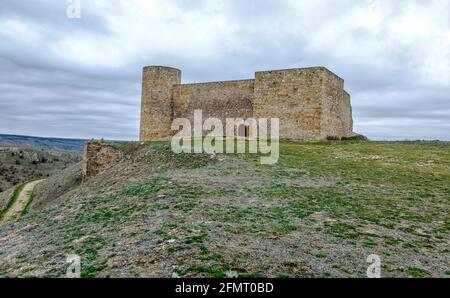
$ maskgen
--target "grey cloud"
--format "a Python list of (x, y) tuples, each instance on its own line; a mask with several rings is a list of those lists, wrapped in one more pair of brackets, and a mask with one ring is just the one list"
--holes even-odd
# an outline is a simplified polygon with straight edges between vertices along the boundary
[(2, 8), (0, 11), (0, 17), (7, 18), (16, 18), (30, 22), (35, 26), (43, 26), (48, 28), (49, 36), (57, 36), (63, 34), (70, 34), (76, 31), (85, 30), (90, 32), (95, 31), (98, 33), (106, 34), (110, 33), (108, 25), (101, 11), (90, 9), (90, 1), (84, 1), (82, 8), (82, 18), (75, 20), (67, 18), (67, 12), (68, 2), (64, 0), (35, 0), (31, 1), (13, 0), (2, 0)]
[[(407, 11), (408, 5), (419, 5), (424, 10), (435, 4), (418, 1), (405, 3), (398, 1), (392, 3), (384, 12), (385, 24), (378, 30), (347, 24), (353, 10), (366, 7), (367, 2), (350, 0), (340, 1), (306, 1), (299, 5), (292, 1), (259, 0), (239, 1), (225, 1), (219, 6), (216, 1), (156, 1), (171, 16), (149, 16), (145, 19), (129, 11), (132, 1), (127, 2), (128, 7), (112, 3), (110, 9), (102, 10), (91, 1), (83, 1), (82, 19), (72, 21), (65, 16), (67, 1), (51, 0), (28, 1), (3, 0), (0, 12), (0, 23), (7, 20), (17, 20), (40, 33), (39, 44), (17, 36), (0, 36), (0, 133), (6, 133), (85, 138), (100, 137), (119, 139), (137, 139), (139, 124), (140, 83), (142, 66), (155, 64), (173, 66), (183, 70), (183, 82), (193, 82), (251, 78), (257, 70), (324, 65), (345, 79), (346, 89), (351, 93), (354, 110), (355, 130), (374, 138), (402, 139), (407, 138), (434, 138), (449, 139), (450, 99), (450, 86), (423, 82), (419, 74), (425, 62), (421, 55), (427, 45), (414, 39), (408, 42), (392, 34), (391, 21)], [(108, 57), (108, 51), (118, 48), (123, 63), (118, 66), (75, 62), (54, 52), (54, 45), (73, 34), (94, 36), (99, 47), (94, 49)], [(114, 30), (115, 21), (120, 25), (137, 24), (124, 37)], [(155, 32), (152, 25), (161, 25), (165, 28), (176, 28), (167, 36)], [(186, 14), (193, 14), (191, 31), (183, 31)], [(188, 45), (184, 37), (193, 37), (206, 26), (206, 34), (202, 40), (192, 38)], [(201, 41), (208, 41), (214, 51), (204, 55)], [(224, 19), (224, 27), (213, 27), (209, 21)], [(160, 47), (163, 40), (176, 49)], [(446, 27), (439, 27), (449, 34), (448, 22)], [(137, 35), (135, 28), (146, 28)], [(352, 52), (359, 53), (361, 57), (353, 57)], [(435, 41), (425, 37), (426, 43)], [(375, 51), (372, 47), (383, 47)]]

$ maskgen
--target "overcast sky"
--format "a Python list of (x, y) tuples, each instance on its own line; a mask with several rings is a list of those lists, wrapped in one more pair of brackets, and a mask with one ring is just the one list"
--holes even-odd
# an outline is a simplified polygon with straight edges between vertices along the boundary
[(67, 0), (0, 0), (0, 133), (63, 137), (123, 139), (137, 139), (139, 130), (140, 86), (142, 67), (146, 65), (165, 65), (183, 69), (183, 82), (194, 82), (253, 78), (255, 71), (313, 66), (325, 66), (345, 79), (346, 90), (352, 95), (354, 130), (374, 139), (450, 139), (450, 0), (427, 1), (299, 0), (125, 0), (82, 0), (81, 5), (81, 19), (69, 19), (66, 13), (68, 5)]

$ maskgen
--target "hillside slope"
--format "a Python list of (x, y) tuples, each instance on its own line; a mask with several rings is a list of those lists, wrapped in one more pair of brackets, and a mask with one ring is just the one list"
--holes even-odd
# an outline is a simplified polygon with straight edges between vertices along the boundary
[(6, 143), (0, 143), (0, 193), (18, 184), (32, 180), (44, 178), (59, 172), (63, 169), (81, 160), (81, 152), (75, 152), (49, 149), (23, 146)]
[[(366, 258), (371, 254), (378, 254), (382, 260), (382, 277), (444, 277), (449, 275), (449, 250), (450, 144), (442, 142), (347, 142), (295, 143), (282, 141), (280, 161), (274, 166), (261, 165), (255, 155), (174, 155), (166, 143), (150, 143), (139, 147), (85, 184), (80, 185), (78, 169), (66, 169), (63, 174), (48, 179), (47, 190), (43, 182), (38, 188), (31, 212), (18, 221), (0, 228), (0, 276), (35, 276), (58, 277), (65, 275), (67, 255), (75, 253), (82, 257), (82, 277), (223, 277), (232, 275), (274, 277), (365, 277), (367, 267)], [(61, 186), (58, 195), (46, 202), (47, 195), (55, 184)]]

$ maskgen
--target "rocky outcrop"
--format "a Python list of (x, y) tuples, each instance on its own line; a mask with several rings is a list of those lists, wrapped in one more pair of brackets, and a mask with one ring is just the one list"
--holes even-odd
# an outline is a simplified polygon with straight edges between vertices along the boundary
[(93, 177), (107, 168), (115, 161), (120, 159), (122, 156), (122, 152), (111, 144), (108, 144), (101, 141), (90, 141), (85, 144), (83, 156), (83, 161), (82, 170), (83, 174), (82, 177), (83, 183), (89, 181)]

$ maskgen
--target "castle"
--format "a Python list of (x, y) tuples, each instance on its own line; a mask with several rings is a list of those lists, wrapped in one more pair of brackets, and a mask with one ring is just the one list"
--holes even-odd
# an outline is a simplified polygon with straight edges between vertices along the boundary
[[(215, 117), (225, 122), (225, 118), (280, 118), (280, 129), (279, 134), (281, 139), (310, 140), (341, 139), (353, 135), (353, 123), (350, 96), (344, 89), (344, 81), (339, 77), (324, 67), (317, 67), (256, 72), (255, 79), (191, 84), (181, 84), (181, 71), (174, 68), (159, 66), (149, 66), (143, 68), (140, 141), (164, 139), (171, 137), (177, 132), (171, 130), (172, 120), (178, 118), (186, 118), (193, 122), (194, 110), (202, 109), (204, 118)], [(248, 133), (246, 128), (244, 134)]]

